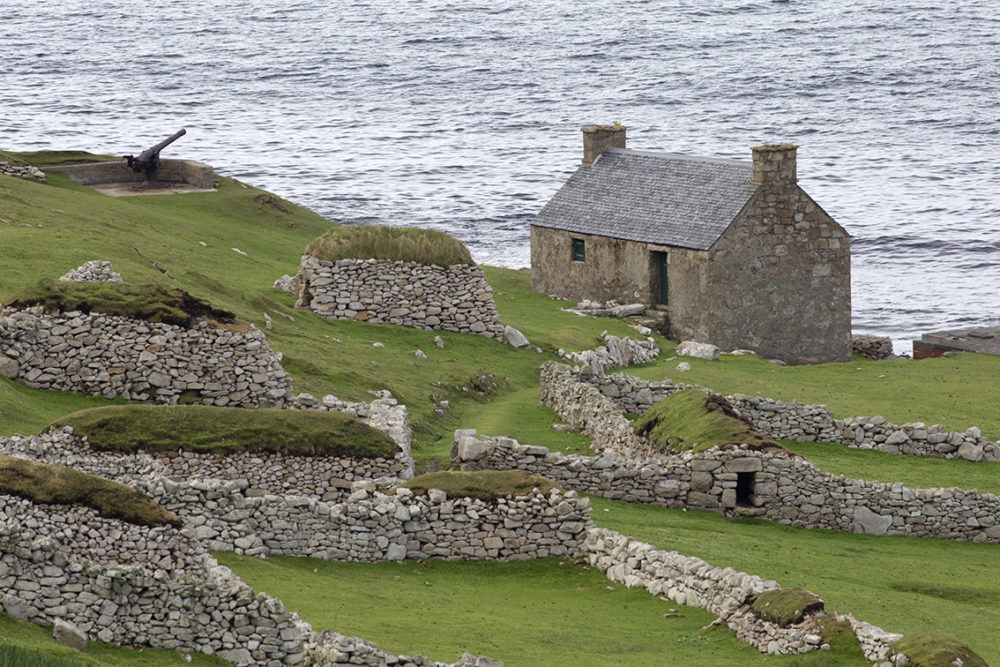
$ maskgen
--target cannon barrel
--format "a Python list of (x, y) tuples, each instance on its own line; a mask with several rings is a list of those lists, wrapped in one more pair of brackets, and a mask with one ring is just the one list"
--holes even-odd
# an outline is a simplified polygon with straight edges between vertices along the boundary
[(166, 139), (151, 147), (141, 152), (137, 157), (130, 155), (123, 157), (128, 161), (128, 166), (138, 173), (145, 173), (148, 181), (154, 177), (160, 163), (159, 156), (160, 151), (168, 145), (175, 141), (186, 133), (186, 129), (182, 129), (177, 132)]
[(154, 155), (158, 155), (159, 152), (168, 145), (175, 141), (186, 133), (186, 129), (182, 129), (177, 132), (166, 139), (140, 153), (138, 160), (146, 160)]

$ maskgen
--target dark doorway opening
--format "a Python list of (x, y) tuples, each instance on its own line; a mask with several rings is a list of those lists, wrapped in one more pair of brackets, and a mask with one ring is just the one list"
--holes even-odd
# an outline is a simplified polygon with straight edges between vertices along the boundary
[(652, 282), (656, 291), (657, 303), (661, 305), (667, 305), (669, 301), (668, 269), (667, 252), (652, 251), (653, 278)]
[(737, 476), (736, 501), (738, 506), (752, 506), (751, 497), (754, 491), (755, 481), (755, 472), (739, 472)]

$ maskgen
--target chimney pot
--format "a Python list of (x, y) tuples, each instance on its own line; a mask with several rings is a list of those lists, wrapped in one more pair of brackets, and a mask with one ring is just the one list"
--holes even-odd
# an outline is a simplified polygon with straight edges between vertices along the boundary
[(619, 148), (626, 148), (626, 127), (616, 122), (612, 125), (600, 125), (586, 126), (582, 128), (584, 153), (582, 163), (590, 166), (605, 150), (612, 147)]
[(791, 144), (780, 144), (778, 145), (764, 145), (752, 147), (753, 176), (751, 182), (757, 185), (778, 187), (792, 185), (797, 183), (797, 145)]

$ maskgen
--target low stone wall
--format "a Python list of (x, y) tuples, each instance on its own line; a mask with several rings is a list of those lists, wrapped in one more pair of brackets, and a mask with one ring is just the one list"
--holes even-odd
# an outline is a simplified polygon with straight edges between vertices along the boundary
[[(238, 665), (290, 665), (294, 664), (383, 666), (448, 667), (422, 656), (395, 656), (363, 640), (328, 631), (318, 634), (295, 614), (287, 612), (280, 600), (252, 590), (250, 586), (212, 558), (201, 543), (190, 538), (191, 529), (149, 528), (101, 517), (92, 509), (57, 505), (37, 505), (17, 497), (0, 495), (0, 592), (1, 608), (18, 619), (49, 625), (57, 621), (69, 622), (90, 638), (126, 646), (147, 646), (215, 654)], [(451, 667), (495, 667), (501, 663), (467, 654)]]
[[(657, 550), (651, 545), (607, 529), (595, 528), (590, 530), (584, 546), (589, 562), (611, 580), (629, 587), (644, 587), (650, 594), (669, 599), (677, 603), (704, 609), (718, 615), (736, 634), (739, 639), (754, 646), (764, 654), (799, 654), (822, 648), (822, 637), (818, 634), (820, 618), (826, 613), (808, 616), (801, 622), (784, 628), (760, 618), (751, 610), (749, 600), (763, 592), (782, 588), (777, 582), (728, 568), (715, 567), (698, 558), (685, 556), (672, 551)], [(848, 616), (837, 615), (838, 619), (849, 619), (867, 659), (876, 662), (890, 655), (892, 644), (902, 637)]]
[(980, 542), (1000, 542), (1000, 497), (963, 489), (911, 489), (900, 485), (849, 479), (824, 473), (800, 457), (757, 451), (744, 445), (671, 455), (653, 455), (650, 443), (631, 432), (631, 424), (620, 415), (611, 401), (588, 383), (564, 381), (550, 384), (546, 397), (560, 415), (591, 437), (604, 456), (589, 457), (548, 452), (547, 448), (524, 446), (509, 438), (478, 439), (469, 431), (457, 431), (454, 449), (456, 461), (466, 469), (518, 469), (545, 476), (580, 491), (628, 501), (715, 511), (733, 515), (751, 515), (788, 525), (882, 535), (905, 535)]
[[(73, 181), (85, 186), (114, 183), (143, 182), (146, 174), (134, 172), (124, 160), (117, 160), (73, 165), (52, 166), (44, 168), (44, 172), (53, 172), (66, 174)], [(186, 183), (198, 189), (210, 189), (214, 187), (215, 176), (213, 166), (193, 160), (171, 159), (161, 159), (156, 175), (157, 180), (167, 182)]]
[(169, 527), (151, 529), (101, 517), (92, 509), (63, 506), (40, 506), (13, 496), (0, 495), (0, 589), (7, 592), (3, 602), (6, 611), (21, 619), (50, 625), (58, 619), (69, 621), (86, 634), (106, 642), (134, 646), (149, 646), (213, 653), (239, 664), (293, 664), (302, 656), (308, 629), (276, 599), (257, 593), (214, 560), (201, 545)]
[(128, 400), (175, 404), (183, 393), (193, 393), (203, 404), (239, 407), (282, 407), (291, 394), (290, 380), (262, 332), (252, 327), (246, 332), (236, 332), (202, 323), (190, 329), (159, 323), (151, 323), (122, 317), (74, 311), (48, 316), (39, 305), (23, 310), (0, 310), (0, 373), (36, 388), (60, 391), (74, 391), (111, 398), (121, 396)]
[(244, 453), (219, 455), (185, 452), (162, 454), (102, 452), (91, 449), (85, 438), (77, 438), (66, 430), (37, 436), (0, 437), (0, 453), (66, 466), (133, 486), (150, 477), (163, 477), (172, 482), (199, 480), (239, 481), (244, 494), (249, 496), (276, 495), (299, 495), (330, 501), (345, 499), (352, 491), (352, 484), (359, 480), (371, 480), (379, 487), (393, 486), (412, 476), (412, 459), (402, 451), (394, 458), (370, 458), (307, 456), (287, 456), (265, 453)]
[(204, 543), (207, 548), (257, 556), (279, 555), (306, 556), (336, 561), (373, 562), (433, 557), (448, 559), (485, 560), (520, 560), (577, 553), (590, 523), (589, 499), (576, 497), (575, 492), (544, 494), (537, 493), (489, 502), (466, 498), (447, 498), (444, 492), (432, 490), (428, 495), (415, 495), (403, 488), (390, 496), (374, 491), (374, 485), (362, 483), (346, 502), (330, 504), (307, 497), (275, 496), (246, 497), (244, 483), (209, 480), (174, 485), (162, 479), (135, 485), (142, 491), (186, 521), (188, 534)]
[[(896, 425), (881, 417), (852, 417), (837, 419), (825, 405), (812, 405), (737, 394), (725, 397), (739, 414), (748, 420), (756, 431), (768, 437), (808, 442), (831, 442), (854, 448), (875, 449), (888, 453), (963, 459), (973, 461), (1000, 461), (1000, 441), (993, 442), (983, 437), (978, 427), (972, 427), (963, 432), (950, 432), (940, 425), (927, 426), (920, 422)], [(597, 388), (601, 394), (612, 400), (614, 407), (624, 413), (641, 414), (667, 396), (687, 388), (709, 389), (670, 381), (654, 382), (626, 374), (601, 375), (586, 367), (579, 369), (547, 361), (541, 375), (543, 404), (559, 395), (568, 395), (566, 387), (575, 382), (585, 382)], [(549, 385), (564, 387), (557, 391), (548, 391)]]
[[(507, 560), (573, 554), (590, 522), (589, 500), (570, 492), (564, 497), (558, 493), (487, 502), (465, 498), (448, 499), (441, 491), (415, 497), (407, 488), (388, 496), (376, 491), (376, 482), (356, 474), (345, 501), (331, 504), (318, 499), (322, 494), (296, 495), (292, 482), (298, 474), (311, 481), (353, 466), (353, 471), (378, 470), (375, 462), (307, 457), (285, 458), (284, 468), (304, 467), (301, 473), (278, 469), (281, 457), (184, 455), (158, 460), (145, 454), (125, 455), (92, 451), (66, 431), (39, 436), (0, 438), (0, 453), (68, 466), (133, 486), (185, 520), (185, 534), (204, 543), (208, 548), (259, 556), (288, 555), (366, 562), (428, 557)], [(225, 478), (192, 477), (219, 469)], [(274, 482), (270, 491), (261, 488), (272, 475), (283, 482)], [(399, 483), (398, 477), (391, 474), (384, 480)], [(393, 464), (382, 460), (382, 471)]]
[(356, 320), (434, 330), (440, 329), (481, 335), (503, 341), (503, 329), (493, 298), (492, 289), (486, 282), (481, 269), (475, 265), (456, 265), (447, 269), (410, 262), (369, 259), (365, 260), (345, 259), (330, 263), (304, 254), (298, 276), (300, 291), (297, 307), (309, 309), (327, 318)]

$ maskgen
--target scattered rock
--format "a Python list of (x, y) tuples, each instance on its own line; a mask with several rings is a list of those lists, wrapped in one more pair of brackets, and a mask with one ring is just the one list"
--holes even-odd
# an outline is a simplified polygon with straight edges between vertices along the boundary
[(293, 295), (298, 296), (299, 292), (299, 283), (298, 276), (292, 276), (285, 274), (274, 282), (273, 287)]
[(683, 341), (676, 347), (676, 354), (680, 356), (686, 356), (710, 360), (714, 361), (719, 359), (720, 352), (718, 347), (711, 344), (692, 341)]
[(58, 279), (62, 281), (86, 282), (91, 281), (123, 282), (122, 276), (113, 271), (111, 262), (104, 260), (92, 260), (65, 274)]

